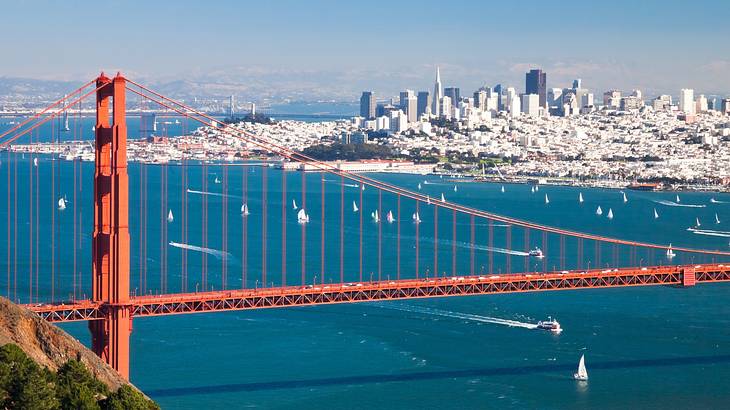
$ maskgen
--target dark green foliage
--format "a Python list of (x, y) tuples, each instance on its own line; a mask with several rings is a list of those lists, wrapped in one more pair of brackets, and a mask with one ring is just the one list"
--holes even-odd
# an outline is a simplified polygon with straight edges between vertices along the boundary
[(0, 408), (11, 409), (49, 410), (54, 409), (69, 410), (74, 409), (95, 410), (118, 409), (159, 409), (157, 405), (129, 386), (123, 386), (116, 392), (110, 393), (106, 385), (95, 378), (80, 361), (70, 360), (55, 373), (39, 366), (32, 360), (17, 346), (11, 343), (0, 347)]
[(308, 147), (303, 150), (303, 154), (314, 158), (318, 160), (328, 161), (335, 160), (346, 160), (351, 161), (365, 159), (386, 159), (391, 157), (391, 150), (385, 146), (373, 144), (350, 144), (334, 143), (331, 145), (325, 145), (321, 144)]

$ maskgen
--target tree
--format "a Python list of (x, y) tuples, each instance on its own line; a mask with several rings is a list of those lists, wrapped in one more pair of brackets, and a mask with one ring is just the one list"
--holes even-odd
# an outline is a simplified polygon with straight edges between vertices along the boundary
[(37, 369), (28, 373), (26, 378), (20, 387), (14, 400), (15, 408), (33, 410), (52, 410), (60, 408), (58, 399), (56, 397), (52, 381), (48, 380), (45, 374)]
[(159, 406), (155, 403), (147, 399), (140, 393), (136, 391), (129, 386), (126, 385), (119, 388), (116, 392), (112, 393), (104, 403), (103, 408), (106, 410), (159, 410)]
[(100, 395), (108, 396), (108, 390), (105, 385), (93, 377), (82, 362), (74, 360), (70, 360), (59, 369), (57, 379), (56, 394), (60, 402), (63, 409), (80, 409), (91, 410), (100, 409), (97, 399)]

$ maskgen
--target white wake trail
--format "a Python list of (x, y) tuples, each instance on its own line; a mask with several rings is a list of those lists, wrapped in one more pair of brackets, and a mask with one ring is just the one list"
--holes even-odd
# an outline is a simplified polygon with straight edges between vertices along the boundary
[(195, 251), (205, 253), (213, 256), (219, 259), (230, 259), (232, 254), (225, 252), (210, 248), (201, 247), (199, 246), (175, 242), (170, 240), (169, 245), (177, 248)]
[(511, 327), (518, 327), (528, 329), (536, 329), (537, 325), (536, 324), (500, 318), (457, 312), (443, 310), (423, 307), (383, 304), (379, 304), (377, 307), (414, 313), (418, 313), (436, 316), (446, 317), (471, 321), (501, 325)]
[(700, 208), (704, 208), (707, 206), (704, 204), (686, 204), (674, 202), (666, 200), (651, 200), (654, 202), (662, 205), (674, 207)]
[(225, 194), (206, 191), (201, 191), (197, 190), (187, 189), (187, 193), (202, 195), (219, 197), (228, 198), (234, 198), (241, 199), (242, 197), (237, 195)]

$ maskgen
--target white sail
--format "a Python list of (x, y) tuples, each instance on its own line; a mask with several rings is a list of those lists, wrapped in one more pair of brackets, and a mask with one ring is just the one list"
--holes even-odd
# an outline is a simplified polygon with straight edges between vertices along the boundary
[(680, 198), (678, 194), (676, 196), (676, 202), (678, 203), (680, 202)]
[(361, 184), (361, 190), (364, 191), (366, 189), (364, 184)]
[(505, 191), (505, 190), (504, 186), (501, 186), (501, 192), (504, 193)]
[(584, 381), (588, 380), (588, 375), (587, 370), (585, 366), (585, 358), (583, 354), (580, 359), (577, 371), (574, 375), (575, 380)]
[(415, 212), (412, 216), (413, 221), (416, 223), (420, 223), (421, 221), (420, 217), (418, 213), (419, 212)]
[(378, 223), (380, 219), (379, 214), (377, 208), (375, 211), (371, 212), (371, 217), (373, 221), (373, 222)]
[(221, 183), (220, 179), (216, 176), (214, 182), (215, 184), (219, 184)]
[(715, 220), (716, 224), (720, 224), (720, 221), (718, 216), (716, 212), (715, 215)]
[(549, 198), (547, 194), (545, 194), (545, 204), (549, 204), (550, 203)]
[(387, 215), (387, 220), (389, 223), (393, 223), (395, 220), (394, 215), (393, 217), (392, 211), (389, 211)]
[(359, 208), (358, 208), (356, 203), (355, 202), (355, 201), (352, 202), (353, 212), (358, 212), (359, 210)]
[(539, 191), (539, 185), (537, 185), (536, 184), (535, 189), (536, 192)]
[(579, 193), (579, 199), (578, 197), (579, 203), (583, 203), (584, 201), (584, 199), (582, 193), (583, 192)]
[(695, 226), (698, 227), (702, 226), (701, 225), (701, 224), (698, 218), (696, 216), (696, 222)]
[(622, 192), (623, 197), (623, 201), (624, 203), (628, 202), (627, 196), (626, 196), (625, 192)]
[(654, 219), (658, 219), (659, 217), (659, 215), (655, 207), (654, 210)]
[(298, 208), (297, 204), (295, 200), (296, 199), (292, 199), (292, 206), (293, 210), (297, 210)]
[(531, 188), (531, 193), (534, 193), (535, 192), (535, 188), (533, 185)]
[(603, 212), (601, 206), (598, 206), (596, 211), (596, 215), (602, 215)]
[(666, 257), (670, 259), (676, 256), (677, 255), (673, 252), (671, 243), (670, 243), (668, 248), (666, 252)]
[(607, 215), (608, 220), (609, 219), (613, 219), (613, 213), (611, 208), (610, 207)]
[(431, 205), (429, 204), (431, 204), (430, 200), (430, 196), (427, 195), (427, 204)]
[(298, 223), (303, 224), (305, 224), (309, 222), (309, 216), (303, 208), (301, 209), (300, 209), (297, 215), (297, 219)]
[(457, 186), (455, 185), (453, 189), (454, 192), (457, 192), (458, 190)]
[(242, 205), (240, 211), (243, 216), (245, 216), (249, 215), (249, 211), (248, 207), (246, 203), (245, 203), (243, 204)]
[(59, 198), (58, 203), (58, 209), (62, 211), (66, 209), (66, 202), (64, 198), (62, 197), (63, 198)]
[(418, 183), (418, 190), (421, 190), (422, 188), (422, 187), (421, 183)]
[(33, 163), (35, 167), (36, 166), (37, 168), (38, 164), (38, 159), (37, 157), (33, 159)]
[(441, 202), (445, 202), (445, 198), (443, 192), (441, 195)]
[(172, 223), (174, 221), (174, 217), (171, 208), (168, 213), (167, 220), (168, 223)]

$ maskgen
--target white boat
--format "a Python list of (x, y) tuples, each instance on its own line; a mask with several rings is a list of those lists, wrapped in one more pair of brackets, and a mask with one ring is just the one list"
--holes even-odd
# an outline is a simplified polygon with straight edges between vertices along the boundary
[(609, 219), (613, 219), (613, 213), (611, 208), (610, 207), (607, 215), (608, 220)]
[(557, 334), (562, 332), (562, 329), (560, 324), (557, 320), (553, 319), (549, 316), (547, 321), (539, 321), (537, 325), (537, 329), (547, 330), (553, 333)]
[(421, 183), (418, 183), (418, 190), (421, 190), (422, 188), (422, 187)]
[(598, 206), (596, 211), (596, 215), (602, 215), (603, 213), (602, 208), (599, 206)]
[(297, 210), (298, 208), (297, 204), (295, 200), (296, 199), (292, 199), (292, 206), (293, 210)]
[(358, 208), (356, 203), (355, 202), (355, 201), (352, 202), (353, 212), (358, 212), (359, 210), (359, 208)]
[(579, 197), (578, 199), (579, 203), (583, 203), (584, 201), (584, 199), (582, 195), (582, 191), (580, 194), (579, 192)]
[(249, 215), (249, 210), (247, 204), (243, 203), (245, 204), (242, 204), (241, 209), (240, 208), (241, 215), (245, 216)]
[(659, 215), (655, 207), (654, 210), (654, 219), (658, 219), (659, 217)]
[(583, 354), (580, 359), (577, 371), (574, 375), (574, 379), (580, 381), (587, 381), (588, 379), (588, 374), (585, 365), (585, 358)]
[(38, 159), (36, 156), (33, 160), (33, 163), (36, 168), (38, 165)]
[(453, 189), (454, 192), (457, 192), (458, 190), (457, 186), (455, 185)]
[(505, 190), (504, 186), (501, 186), (501, 193), (504, 193), (505, 191)]
[(371, 217), (374, 223), (379, 223), (380, 219), (379, 214), (377, 208), (375, 211), (371, 212)]
[(668, 249), (667, 247), (666, 256), (669, 259), (675, 258), (674, 257), (677, 255), (673, 252), (671, 243), (670, 242)]
[(172, 212), (171, 209), (170, 209), (168, 213), (167, 220), (168, 223), (172, 223), (174, 221), (174, 217)]
[(394, 215), (393, 217), (392, 211), (389, 211), (386, 218), (389, 223), (393, 223), (395, 220)]
[(680, 198), (678, 194), (676, 196), (676, 202), (678, 203), (680, 202)]
[(712, 203), (718, 203), (718, 202), (715, 198), (711, 198), (710, 201)]
[(221, 182), (221, 180), (216, 176), (214, 180), (215, 185), (216, 184), (220, 184)]
[(537, 184), (535, 187), (535, 192), (539, 191), (539, 187)]
[(716, 212), (715, 215), (715, 220), (716, 224), (720, 224), (720, 221), (718, 216)]
[(625, 192), (622, 192), (623, 197), (623, 201), (624, 203), (628, 202), (627, 196), (626, 196)]
[(441, 195), (441, 202), (445, 202), (445, 198), (443, 192)]
[(695, 227), (700, 227), (701, 225), (700, 221), (699, 220), (697, 216), (696, 218), (696, 222)]
[(535, 192), (535, 188), (533, 185), (531, 188), (531, 193), (534, 193)]
[(361, 190), (364, 191), (366, 189), (364, 184), (361, 184)]
[(547, 194), (545, 194), (545, 204), (549, 204), (550, 202)]
[(420, 216), (419, 216), (418, 212), (414, 212), (412, 216), (412, 220), (417, 224), (421, 222)]
[(303, 224), (309, 223), (309, 216), (305, 211), (304, 209), (300, 209), (297, 215), (297, 219), (298, 223)]
[(540, 259), (544, 257), (544, 254), (542, 250), (538, 247), (536, 247), (528, 252), (528, 255), (532, 257), (540, 258)]
[(430, 198), (431, 197), (427, 195), (427, 204), (431, 205), (429, 204), (431, 204)]
[(65, 198), (61, 197), (58, 201), (58, 210), (62, 211), (66, 209), (66, 202)]

